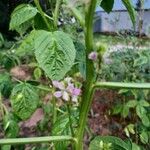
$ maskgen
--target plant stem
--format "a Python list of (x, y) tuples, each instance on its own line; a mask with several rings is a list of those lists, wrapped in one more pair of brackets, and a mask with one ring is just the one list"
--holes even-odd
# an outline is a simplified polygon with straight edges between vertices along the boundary
[(33, 86), (36, 88), (44, 91), (50, 92), (53, 91), (49, 88), (51, 87), (41, 86)]
[(82, 102), (81, 105), (79, 119), (79, 128), (78, 126), (76, 137), (77, 141), (75, 146), (76, 150), (83, 150), (83, 140), (84, 132), (87, 120), (88, 114), (89, 111), (92, 103), (93, 91), (93, 85), (92, 87), (94, 80), (94, 68), (93, 63), (92, 61), (88, 59), (88, 56), (91, 51), (93, 51), (93, 18), (95, 10), (97, 0), (90, 0), (88, 6), (87, 5), (87, 10), (85, 18), (85, 35), (86, 53), (86, 82), (84, 83), (83, 90)]
[(40, 5), (39, 0), (34, 0), (34, 2), (40, 13), (49, 31), (51, 31), (51, 27), (46, 18), (45, 14), (42, 9)]
[[(75, 136), (73, 128), (73, 125), (71, 117), (71, 112), (70, 103), (71, 102), (67, 103), (67, 109), (68, 113), (69, 123), (70, 127), (71, 135), (73, 138)], [(72, 149), (75, 149), (75, 144), (73, 143), (71, 143)]]
[(3, 106), (1, 92), (0, 95), (0, 114), (2, 118), (4, 117), (4, 113)]
[(61, 2), (61, 0), (56, 0), (56, 6), (54, 12), (53, 19), (54, 17), (54, 25), (57, 30), (58, 21), (59, 11), (59, 10)]
[(67, 107), (68, 115), (69, 119), (69, 123), (72, 137), (74, 137), (74, 132), (72, 124), (71, 113), (70, 104), (68, 102)]
[(36, 144), (43, 143), (53, 142), (60, 141), (76, 141), (73, 137), (69, 136), (49, 136), (45, 137), (37, 137), (27, 138), (23, 138), (7, 139), (0, 139), (0, 145), (6, 145), (21, 144), (25, 144), (38, 143)]
[(53, 98), (52, 103), (53, 101), (53, 126), (56, 121), (57, 117), (57, 111), (56, 98)]
[(116, 89), (117, 88), (121, 88), (136, 89), (150, 89), (150, 83), (130, 83), (116, 82), (97, 82), (92, 86), (96, 89), (97, 88), (112, 88), (110, 89), (115, 88)]

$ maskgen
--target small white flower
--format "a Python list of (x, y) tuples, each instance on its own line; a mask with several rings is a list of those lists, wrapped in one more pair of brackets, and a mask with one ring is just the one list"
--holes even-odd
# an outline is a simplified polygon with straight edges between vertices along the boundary
[(75, 23), (76, 21), (74, 17), (71, 19), (72, 23)]
[(68, 101), (69, 101), (69, 94), (65, 91), (63, 91), (63, 95), (62, 96), (63, 100)]
[(69, 85), (71, 83), (72, 79), (71, 77), (67, 77), (63, 80), (66, 81)]
[(78, 103), (78, 97), (77, 96), (73, 96), (72, 99), (72, 101), (76, 103), (77, 101)]

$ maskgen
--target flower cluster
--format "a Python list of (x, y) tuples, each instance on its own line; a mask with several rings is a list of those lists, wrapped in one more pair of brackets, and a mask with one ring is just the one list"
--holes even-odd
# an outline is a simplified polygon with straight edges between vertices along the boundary
[(56, 98), (60, 98), (65, 101), (69, 101), (78, 102), (78, 98), (81, 93), (81, 89), (74, 86), (76, 85), (74, 84), (72, 78), (68, 77), (63, 80), (65, 81), (53, 81), (52, 83), (53, 85), (56, 89), (55, 93), (54, 91), (54, 95)]

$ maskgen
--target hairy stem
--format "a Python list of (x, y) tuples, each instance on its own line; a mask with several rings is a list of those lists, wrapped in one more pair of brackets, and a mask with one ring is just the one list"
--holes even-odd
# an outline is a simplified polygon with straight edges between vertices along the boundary
[(93, 18), (95, 10), (96, 4), (96, 0), (90, 0), (87, 7), (87, 10), (85, 18), (85, 35), (86, 53), (86, 82), (84, 83), (83, 92), (82, 101), (80, 111), (79, 121), (79, 125), (76, 136), (77, 141), (76, 146), (76, 150), (83, 150), (83, 142), (84, 132), (87, 120), (88, 114), (89, 111), (91, 106), (93, 94), (93, 90), (92, 86), (94, 82), (94, 68), (93, 63), (92, 61), (88, 59), (88, 56), (91, 51), (93, 51)]

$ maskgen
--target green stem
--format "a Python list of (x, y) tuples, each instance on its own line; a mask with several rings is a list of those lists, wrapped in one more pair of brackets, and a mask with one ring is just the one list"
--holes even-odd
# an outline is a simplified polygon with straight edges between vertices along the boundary
[(94, 89), (99, 88), (112, 88), (110, 89), (115, 88), (116, 89), (117, 88), (121, 88), (136, 89), (150, 89), (150, 83), (130, 83), (116, 82), (96, 82), (93, 86), (93, 88), (96, 88)]
[(53, 101), (53, 126), (56, 121), (57, 117), (57, 111), (56, 98), (53, 98), (52, 103)]
[(2, 119), (4, 117), (4, 113), (3, 106), (1, 92), (0, 94), (0, 114), (2, 115)]
[(69, 136), (50, 136), (46, 137), (37, 137), (27, 138), (23, 138), (7, 139), (0, 139), (0, 145), (6, 145), (21, 144), (25, 144), (38, 143), (36, 144), (43, 143), (53, 142), (60, 141), (74, 141), (74, 142), (76, 141), (73, 137)]
[(56, 6), (54, 12), (53, 19), (54, 17), (54, 25), (57, 30), (58, 21), (59, 11), (59, 10), (61, 2), (61, 0), (57, 0), (56, 2)]
[(49, 87), (43, 86), (33, 86), (36, 88), (44, 91), (51, 92), (52, 91)]
[(92, 61), (88, 59), (88, 56), (91, 51), (93, 51), (93, 18), (95, 10), (97, 0), (90, 0), (89, 4), (88, 5), (86, 14), (85, 19), (85, 35), (86, 53), (86, 81), (83, 88), (83, 93), (81, 106), (80, 110), (79, 121), (79, 125), (76, 136), (77, 141), (75, 147), (76, 145), (76, 150), (83, 150), (83, 140), (84, 132), (87, 120), (88, 114), (89, 111), (92, 103), (93, 91), (92, 84), (93, 86), (94, 80), (94, 68), (93, 63)]
[(34, 2), (40, 13), (49, 31), (51, 31), (51, 27), (47, 20), (47, 19), (44, 12), (43, 11), (40, 5), (39, 0), (34, 0)]
[(70, 104), (67, 104), (67, 109), (68, 113), (69, 121), (70, 128), (72, 137), (74, 137), (74, 132), (72, 124), (71, 113)]

